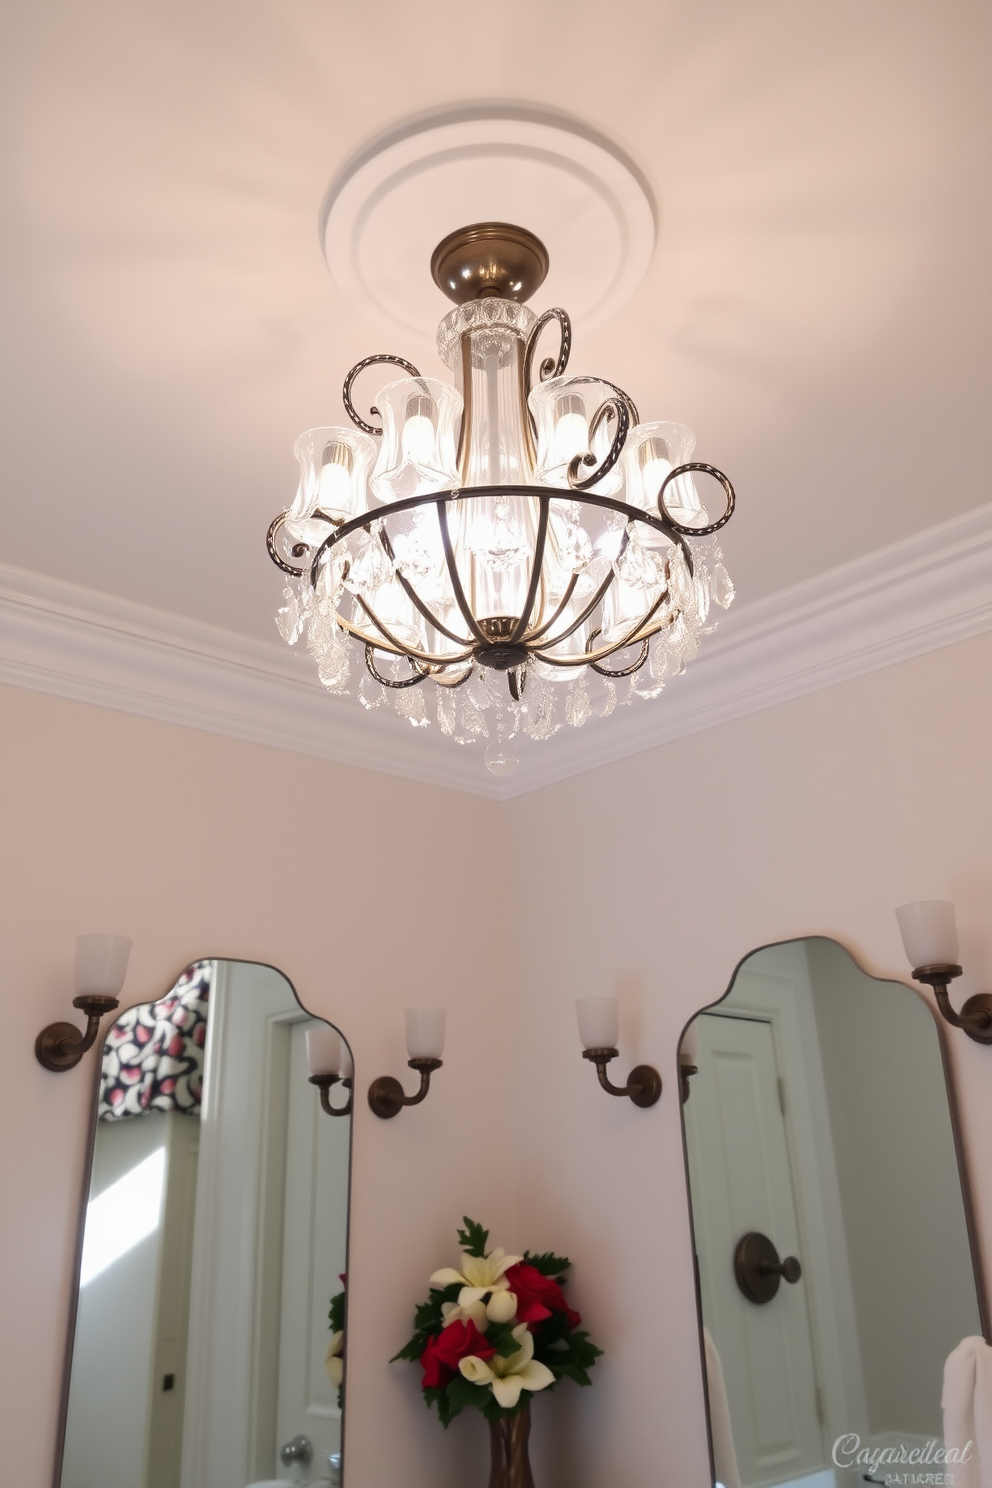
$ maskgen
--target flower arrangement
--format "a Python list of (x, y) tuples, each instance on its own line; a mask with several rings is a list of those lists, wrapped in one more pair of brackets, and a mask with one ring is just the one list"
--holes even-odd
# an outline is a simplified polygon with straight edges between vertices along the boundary
[(325, 1358), (325, 1369), (332, 1385), (336, 1389), (338, 1407), (343, 1408), (344, 1354), (345, 1296), (346, 1276), (341, 1274), (342, 1289), (331, 1298), (328, 1317), (331, 1336)]
[(588, 1371), (602, 1351), (591, 1342), (578, 1313), (569, 1306), (562, 1287), (570, 1261), (553, 1253), (508, 1255), (500, 1248), (487, 1250), (489, 1231), (466, 1216), (457, 1235), (463, 1251), (460, 1268), (446, 1267), (432, 1273), (428, 1299), (416, 1308), (413, 1337), (394, 1358), (419, 1362), (423, 1369), (422, 1388), (427, 1406), (435, 1406), (444, 1427), (466, 1407), (475, 1407), (492, 1423), (525, 1409), (530, 1394), (552, 1387), (566, 1377), (583, 1386), (590, 1384)]

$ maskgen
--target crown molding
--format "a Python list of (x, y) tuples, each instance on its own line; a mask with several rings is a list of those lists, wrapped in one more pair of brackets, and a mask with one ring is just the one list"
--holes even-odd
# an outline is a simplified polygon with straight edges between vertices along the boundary
[(0, 565), (0, 682), (246, 741), (497, 799), (500, 783), (489, 775), (478, 752), (453, 746), (434, 729), (415, 730), (390, 711), (367, 712), (352, 698), (331, 698), (320, 684), (309, 656), (278, 643), (273, 645), (35, 573)]
[(685, 675), (671, 682), (659, 699), (618, 710), (608, 721), (591, 721), (578, 731), (566, 726), (547, 743), (522, 742), (517, 773), (499, 781), (487, 774), (478, 748), (458, 748), (434, 729), (414, 730), (390, 712), (365, 713), (353, 699), (330, 698), (316, 679), (308, 656), (37, 574), (0, 564), (0, 682), (289, 751), (496, 799), (506, 799), (992, 629), (992, 503), (757, 602), (729, 612)]
[(638, 701), (606, 721), (592, 720), (579, 730), (562, 729), (553, 739), (554, 759), (541, 756), (551, 745), (530, 745), (516, 774), (504, 782), (503, 798), (521, 794), (674, 740), (992, 630), (992, 504), (988, 504), (739, 609), (735, 606), (706, 641), (685, 675), (673, 680), (657, 700)]

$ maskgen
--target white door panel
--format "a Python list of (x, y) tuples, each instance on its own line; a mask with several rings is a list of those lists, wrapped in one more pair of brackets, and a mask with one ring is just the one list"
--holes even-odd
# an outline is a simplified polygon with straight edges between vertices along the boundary
[(747, 1488), (814, 1471), (825, 1464), (818, 1411), (813, 1349), (803, 1283), (782, 1286), (772, 1302), (759, 1306), (747, 1300), (737, 1287), (732, 1263), (736, 1244), (747, 1231), (757, 1230), (771, 1238), (781, 1256), (801, 1254), (772, 1026), (769, 1021), (708, 1015), (699, 1020), (699, 1069), (686, 1110), (686, 1132), (704, 1315), (719, 1353), (728, 1389), (733, 1432), (741, 1478)]

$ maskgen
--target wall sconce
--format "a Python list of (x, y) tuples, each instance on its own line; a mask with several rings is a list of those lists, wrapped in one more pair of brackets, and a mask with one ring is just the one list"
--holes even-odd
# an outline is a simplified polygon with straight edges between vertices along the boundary
[(431, 1073), (441, 1066), (445, 1031), (445, 1009), (415, 1008), (405, 1010), (406, 1040), (409, 1066), (420, 1073), (420, 1090), (413, 1096), (407, 1096), (398, 1080), (390, 1076), (378, 1077), (369, 1088), (368, 1101), (371, 1110), (381, 1119), (389, 1119), (396, 1116), (402, 1107), (416, 1105), (424, 1100), (429, 1090)]
[[(321, 1107), (325, 1113), (334, 1117), (351, 1115), (353, 1107), (353, 1063), (351, 1055), (337, 1029), (326, 1025), (317, 1025), (306, 1030), (306, 1048), (310, 1083), (319, 1088)], [(349, 1092), (345, 1105), (334, 1107), (329, 1100), (329, 1091), (338, 1082)]]
[(126, 973), (132, 941), (124, 936), (87, 934), (78, 936), (76, 942), (75, 985), (77, 994), (72, 1004), (87, 1015), (87, 1028), (82, 1032), (72, 1023), (54, 1022), (43, 1029), (36, 1039), (35, 1054), (42, 1066), (56, 1073), (75, 1067), (94, 1044), (102, 1015), (117, 1008)]
[(684, 1031), (679, 1048), (679, 1062), (681, 1097), (683, 1105), (690, 1097), (690, 1077), (698, 1073), (698, 1023), (694, 1020)]
[(662, 1091), (662, 1078), (654, 1067), (640, 1064), (631, 1071), (626, 1087), (617, 1087), (611, 1083), (606, 1072), (607, 1063), (618, 1056), (619, 1020), (618, 999), (604, 996), (596, 996), (577, 999), (576, 1004), (580, 1036), (584, 1047), (583, 1057), (595, 1064), (600, 1084), (611, 1095), (629, 1097), (634, 1104), (640, 1107), (650, 1107), (658, 1101)]
[(992, 1045), (992, 993), (981, 993), (968, 997), (959, 1013), (951, 1006), (947, 990), (949, 982), (963, 973), (958, 963), (959, 947), (953, 903), (943, 901), (922, 901), (898, 907), (895, 911), (913, 978), (932, 987), (942, 1016), (950, 1024), (961, 1029), (976, 1042)]

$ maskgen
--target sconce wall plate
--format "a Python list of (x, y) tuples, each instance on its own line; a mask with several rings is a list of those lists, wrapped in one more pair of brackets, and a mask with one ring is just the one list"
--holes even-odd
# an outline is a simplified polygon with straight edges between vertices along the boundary
[(429, 1090), (431, 1073), (442, 1066), (441, 1058), (416, 1057), (408, 1059), (408, 1066), (420, 1072), (421, 1083), (418, 1092), (412, 1096), (407, 1096), (400, 1082), (392, 1076), (380, 1077), (373, 1081), (368, 1092), (368, 1102), (372, 1112), (382, 1119), (390, 1119), (396, 1116), (403, 1107), (418, 1104), (424, 1100)]
[(591, 1048), (583, 1051), (583, 1057), (595, 1064), (600, 1084), (611, 1095), (628, 1097), (637, 1107), (646, 1108), (653, 1106), (662, 1094), (662, 1079), (656, 1068), (646, 1065), (638, 1065), (630, 1073), (627, 1084), (623, 1087), (614, 1086), (606, 1074), (606, 1066), (619, 1052), (617, 1048)]
[(942, 1016), (953, 1026), (960, 1028), (974, 1041), (987, 1045), (992, 1044), (992, 993), (977, 993), (966, 999), (959, 1013), (952, 1007), (948, 993), (949, 982), (962, 974), (962, 966), (948, 963), (916, 967), (912, 973), (914, 979), (932, 987)]
[(35, 1044), (36, 1058), (43, 1067), (54, 1072), (63, 1072), (75, 1067), (95, 1042), (102, 1016), (118, 1008), (119, 998), (98, 994), (81, 994), (73, 999), (73, 1005), (87, 1015), (87, 1027), (81, 1032), (74, 1024), (58, 1021), (46, 1026), (38, 1035)]

